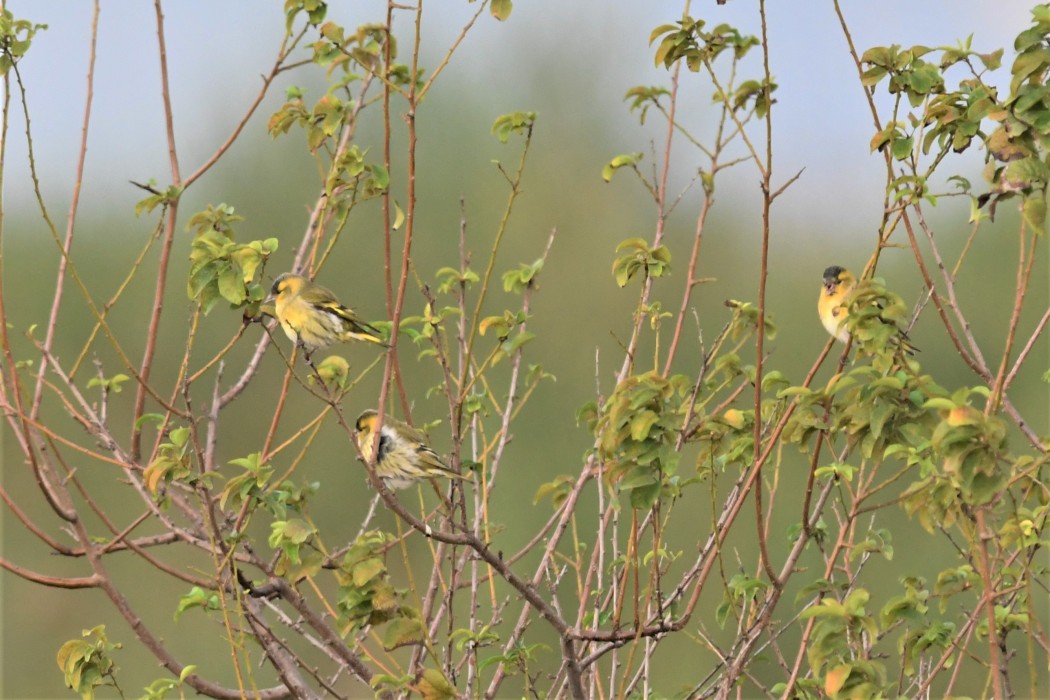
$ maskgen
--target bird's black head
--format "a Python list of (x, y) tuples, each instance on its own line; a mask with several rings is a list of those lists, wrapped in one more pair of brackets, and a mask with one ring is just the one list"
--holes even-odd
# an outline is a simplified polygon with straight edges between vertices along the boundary
[(837, 282), (840, 274), (846, 270), (840, 266), (828, 266), (823, 273), (823, 281), (833, 281)]
[(281, 274), (275, 279), (271, 289), (271, 294), (275, 297), (282, 294), (286, 294), (289, 296), (295, 296), (301, 293), (308, 283), (307, 279), (300, 275), (287, 272)]
[(285, 280), (285, 275), (283, 274), (276, 278), (271, 288), (271, 294), (275, 296), (279, 294), (282, 290), (282, 285)]
[(362, 432), (366, 429), (370, 431), (374, 430), (378, 415), (377, 411), (373, 409), (367, 409), (358, 416), (355, 426), (358, 432)]

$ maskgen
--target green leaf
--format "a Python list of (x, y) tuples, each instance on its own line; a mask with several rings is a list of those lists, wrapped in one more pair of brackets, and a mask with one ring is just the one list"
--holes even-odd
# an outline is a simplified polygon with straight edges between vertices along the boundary
[(424, 640), (424, 630), (420, 619), (405, 617), (398, 617), (388, 624), (383, 634), (383, 643), (385, 650), (390, 651), (408, 645), (421, 644)]
[(190, 429), (186, 427), (182, 427), (174, 429), (169, 432), (168, 438), (172, 445), (179, 447), (185, 446), (190, 436)]
[(518, 133), (530, 136), (537, 116), (535, 112), (515, 112), (508, 114), (502, 115), (494, 121), (491, 131), (498, 138), (501, 143), (507, 143), (511, 133)]
[(982, 54), (976, 54), (986, 68), (991, 71), (997, 70), (1001, 65), (1002, 58), (1005, 50), (1001, 48), (993, 52)]
[(302, 519), (293, 519), (288, 521), (278, 521), (271, 524), (272, 531), (271, 538), (271, 546), (275, 546), (276, 543), (285, 540), (297, 544), (302, 544), (311, 536), (315, 533), (315, 529)]
[(1015, 60), (1011, 70), (1013, 76), (1010, 87), (1011, 94), (1017, 94), (1021, 85), (1031, 76), (1039, 76), (1050, 63), (1050, 50), (1042, 48), (1028, 50), (1018, 56)]
[(202, 608), (206, 611), (218, 610), (220, 606), (219, 598), (217, 593), (210, 591), (206, 591), (200, 587), (194, 586), (189, 593), (181, 597), (177, 606), (174, 616), (176, 623), (186, 610), (197, 607)]
[(490, 7), (490, 12), (498, 21), (504, 21), (509, 18), (512, 10), (512, 0), (491, 0)]
[(862, 85), (866, 87), (871, 87), (875, 85), (885, 77), (888, 73), (886, 69), (880, 66), (874, 66), (864, 71), (861, 76)]
[(875, 134), (872, 138), (869, 145), (871, 152), (880, 151), (892, 140), (895, 135), (897, 130), (895, 122), (890, 122), (885, 128)]
[(550, 496), (553, 507), (558, 507), (568, 496), (571, 491), (574, 480), (571, 476), (565, 475), (560, 475), (553, 480), (540, 485), (535, 494), (533, 500), (533, 505), (537, 505), (543, 498)]
[(70, 640), (63, 644), (56, 656), (56, 662), (64, 676), (65, 684), (78, 693), (86, 700), (94, 698), (95, 688), (108, 682), (106, 679), (112, 675), (115, 665), (109, 654), (121, 648), (120, 643), (110, 643), (105, 633), (105, 625), (100, 625), (90, 630), (83, 630), (81, 639)]
[(790, 383), (780, 370), (774, 370), (764, 374), (762, 381), (762, 392), (769, 392), (778, 386), (791, 384)]
[(606, 182), (610, 182), (615, 171), (623, 167), (635, 167), (639, 161), (644, 157), (640, 151), (636, 153), (622, 154), (617, 156), (612, 159), (603, 167), (601, 177)]
[(1045, 232), (1045, 227), (1047, 208), (1045, 196), (1043, 190), (1038, 190), (1028, 195), (1024, 200), (1023, 211), (1024, 219), (1026, 223), (1036, 234), (1041, 235)]
[(504, 316), (490, 316), (485, 318), (479, 323), (478, 330), (480, 335), (484, 336), (490, 328), (495, 328), (498, 332), (498, 337), (505, 338), (509, 335), (509, 325)]
[(368, 166), (371, 172), (370, 185), (372, 191), (378, 193), (384, 192), (388, 189), (390, 180), (389, 173), (384, 166), (377, 163)]
[(536, 337), (534, 333), (527, 331), (522, 331), (513, 337), (503, 342), (500, 349), (505, 353), (509, 355), (511, 354)]
[(776, 397), (778, 398), (788, 398), (796, 396), (808, 396), (814, 393), (813, 391), (807, 387), (799, 386), (794, 386), (783, 389), (777, 392)]
[(724, 629), (726, 620), (727, 620), (732, 609), (731, 602), (726, 598), (716, 609), (716, 618), (715, 616), (716, 623), (720, 628)]
[[(325, 384), (341, 388), (345, 388), (350, 380), (350, 366), (348, 361), (344, 357), (337, 355), (330, 355), (317, 365), (317, 374)], [(315, 380), (314, 374), (307, 377), (312, 384)]]
[(241, 303), (246, 297), (244, 284), (238, 272), (231, 267), (227, 267), (220, 273), (218, 281), (218, 289), (221, 296), (232, 304), (236, 305)]
[(632, 508), (639, 510), (648, 510), (657, 502), (661, 489), (661, 484), (658, 482), (645, 486), (639, 486), (630, 490), (630, 503)]
[(353, 566), (352, 573), (352, 581), (355, 586), (361, 587), (367, 584), (376, 578), (385, 574), (386, 570), (385, 565), (381, 559), (377, 557), (373, 557), (357, 563)]
[(134, 426), (136, 430), (140, 430), (145, 424), (151, 422), (161, 424), (164, 420), (164, 416), (157, 413), (145, 413), (135, 422)]
[(893, 139), (891, 147), (891, 151), (893, 158), (899, 161), (903, 161), (909, 157), (913, 150), (913, 141), (912, 137)]
[(648, 437), (650, 429), (659, 419), (658, 415), (648, 409), (634, 415), (631, 421), (631, 436), (633, 440), (640, 441), (644, 440)]

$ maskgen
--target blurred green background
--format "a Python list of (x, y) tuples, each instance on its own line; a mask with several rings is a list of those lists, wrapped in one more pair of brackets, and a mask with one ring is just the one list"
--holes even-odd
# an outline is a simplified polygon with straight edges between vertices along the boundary
[[(668, 72), (653, 67), (649, 31), (682, 15), (680, 2), (519, 2), (505, 24), (483, 14), (421, 108), (415, 266), (425, 281), (441, 266), (456, 265), (461, 196), (477, 269), (489, 248), (506, 196), (506, 185), (492, 161), (517, 162), (519, 140), (502, 146), (488, 131), (496, 116), (519, 109), (539, 112), (523, 188), (496, 272), (537, 259), (553, 226), (559, 234), (534, 299), (528, 362), (540, 363), (558, 378), (538, 391), (516, 424), (492, 510), (505, 525), (497, 543), (512, 552), (549, 516), (549, 504), (522, 498), (559, 473), (577, 473), (591, 437), (574, 423), (576, 408), (595, 397), (596, 380), (607, 393), (628, 336), (637, 287), (617, 288), (609, 273), (614, 247), (624, 237), (652, 237), (655, 207), (628, 172), (604, 184), (600, 168), (616, 154), (642, 150), (648, 171), (665, 133), (655, 112), (640, 126), (621, 98), (635, 84), (668, 84)], [(771, 61), (778, 88), (774, 122), (777, 183), (805, 170), (774, 208), (768, 306), (779, 328), (768, 365), (798, 382), (827, 340), (812, 309), (821, 271), (832, 263), (861, 269), (874, 244), (883, 200), (884, 161), (868, 152), (872, 121), (830, 3), (769, 3)], [(169, 181), (153, 10), (146, 2), (102, 5), (89, 149), (73, 256), (96, 300), (110, 297), (156, 223), (132, 212), (142, 194), (127, 181)], [(283, 29), (282, 3), (183, 1), (164, 5), (179, 161), (184, 175), (197, 168), (229, 135), (269, 69)], [(208, 204), (228, 203), (247, 219), (238, 228), (239, 241), (277, 236), (283, 244), (268, 272), (285, 270), (318, 192), (317, 171), (298, 132), (273, 140), (264, 127), (290, 84), (305, 88), (308, 103), (325, 90), (318, 70), (308, 67), (281, 76), (233, 149), (181, 200), (179, 225)], [(100, 592), (44, 590), (1, 571), (0, 697), (68, 697), (53, 657), (61, 643), (100, 623), (126, 648), (117, 655), (122, 686), (129, 696), (162, 674)], [(83, 115), (91, 12), (90, 3), (7, 2), (16, 17), (49, 24), (20, 66), (28, 97), (35, 157), (45, 203), (61, 230), (68, 212)], [(28, 169), (24, 121), (13, 94), (4, 174), (3, 293), (14, 337), (47, 318), (58, 254), (39, 214)], [(705, 335), (712, 338), (727, 319), (724, 299), (756, 300), (760, 217), (759, 175), (744, 163), (719, 180), (715, 209), (705, 231), (699, 276), (717, 278), (693, 296)], [(974, 34), (974, 49), (1006, 48), (1028, 23), (1028, 2), (922, 3), (900, 0), (845, 8), (858, 50), (888, 43), (945, 45)], [(960, 299), (987, 357), (998, 357), (1012, 300), (1016, 254), (1016, 213), (1003, 206), (995, 224), (983, 226), (960, 280)], [(359, 206), (333, 258), (318, 279), (368, 318), (384, 317), (379, 206)], [(338, 429), (329, 425), (297, 478), (323, 482), (311, 512), (323, 532), (354, 535), (370, 495)], [(677, 309), (700, 199), (694, 176), (704, 159), (680, 138), (673, 153), (671, 193), (685, 193), (668, 222), (666, 242), (674, 255), (671, 277), (658, 284), (655, 298)], [(262, 374), (223, 418), (222, 461), (258, 450), (284, 368), (270, 351)], [(168, 387), (182, 352), (190, 308), (183, 289), (190, 235), (178, 234), (154, 380)], [(924, 368), (948, 389), (976, 384), (928, 308), (913, 333)], [(217, 672), (228, 658), (219, 628), (201, 615), (186, 614), (168, 640), (176, 657)], [(903, 570), (931, 576), (957, 559), (930, 549), (937, 540), (902, 516), (894, 526), (898, 553), (884, 576), (890, 586)], [(86, 563), (52, 557), (6, 510), (0, 516), (4, 556), (23, 566), (56, 575), (85, 575)], [(129, 557), (113, 557), (110, 564), (146, 621), (169, 628), (175, 599), (186, 590), (136, 584), (144, 570)], [(142, 357), (141, 330), (150, 311), (155, 256), (110, 316), (131, 358)], [(51, 532), (57, 531), (5, 422), (1, 433), (4, 488)], [(435, 66), (476, 7), (444, 0), (424, 9), (423, 66)], [(1049, 430), (1045, 372), (1049, 344), (1044, 336), (1010, 396), (1041, 435)], [(969, 232), (967, 200), (944, 198), (931, 216), (942, 252), (953, 260)], [(78, 352), (92, 324), (77, 291), (67, 284), (56, 355), (67, 362)], [(702, 140), (712, 132), (709, 84), (683, 72), (679, 117)], [(438, 375), (408, 353), (405, 365), (417, 423), (445, 417), (441, 399), (423, 397)], [(922, 283), (909, 250), (888, 249), (879, 272), (909, 304), (919, 298)], [(691, 14), (758, 34), (756, 3), (736, 0), (724, 6), (695, 2)], [(241, 318), (219, 306), (203, 323), (195, 360), (200, 363), (228, 342)], [(332, 3), (330, 18), (348, 27), (383, 20), (381, 2)], [(1030, 329), (1050, 299), (1043, 250), (1020, 328)], [(697, 680), (695, 667), (660, 656), (668, 692)], [(941, 168), (980, 183), (981, 154), (974, 150)], [(668, 533), (687, 558), (708, 529), (701, 517), (693, 530)], [(380, 114), (368, 115), (358, 143), (380, 157)], [(378, 376), (373, 376), (346, 401), (348, 414), (375, 402)], [(261, 329), (253, 326), (227, 364), (227, 385)], [(86, 464), (78, 475), (95, 484), (111, 483), (115, 474), (105, 466)], [(359, 370), (375, 357), (371, 347), (340, 349)], [(130, 415), (133, 389), (114, 398), (112, 423)], [(288, 415), (317, 411), (315, 400), (293, 391)], [(106, 509), (123, 513), (128, 494), (113, 488), (103, 498)], [(94, 349), (109, 374), (120, 371), (111, 350), (97, 342)], [(694, 375), (699, 358), (680, 352), (675, 371)], [(786, 503), (800, 485), (786, 472), (781, 475)], [(397, 26), (404, 61), (410, 24), (403, 16)], [(491, 314), (514, 302), (497, 292), (488, 304)], [(784, 531), (796, 517), (787, 507), (772, 532)], [(404, 199), (403, 169), (394, 166), (393, 189)], [(749, 562), (746, 525), (735, 543)], [(746, 65), (749, 78), (760, 75), (756, 52)], [(446, 451), (449, 438), (434, 431), (434, 447)], [(410, 314), (423, 308), (410, 283)], [(381, 513), (378, 524), (392, 529), (393, 519)], [(35, 357), (24, 342), (19, 357)], [(711, 609), (721, 597), (712, 586)]]

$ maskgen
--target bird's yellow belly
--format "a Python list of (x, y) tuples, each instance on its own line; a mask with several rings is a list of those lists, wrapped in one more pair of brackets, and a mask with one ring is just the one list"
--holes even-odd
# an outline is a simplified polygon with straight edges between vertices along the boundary
[(292, 325), (285, 321), (281, 321), (280, 325), (282, 329), (288, 338), (295, 343), (299, 342), (298, 341), (298, 334)]
[(309, 352), (327, 346), (340, 339), (340, 333), (342, 329), (342, 323), (339, 318), (328, 312), (313, 310), (303, 310), (289, 305), (282, 309), (278, 308), (278, 314), (281, 326), (288, 338), (294, 342), (302, 344)]
[(846, 310), (843, 306), (836, 306), (828, 313), (823, 315), (821, 320), (827, 332), (840, 341), (844, 343), (848, 341), (849, 337), (849, 332), (844, 322), (845, 318)]

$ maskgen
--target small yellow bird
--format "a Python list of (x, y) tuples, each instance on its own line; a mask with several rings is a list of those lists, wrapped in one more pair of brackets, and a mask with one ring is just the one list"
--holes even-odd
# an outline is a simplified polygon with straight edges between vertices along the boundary
[[(822, 324), (831, 336), (844, 343), (848, 342), (851, 336), (847, 321), (850, 311), (851, 296), (858, 287), (857, 278), (848, 270), (839, 266), (830, 266), (824, 270), (821, 290), (818, 302), (818, 311)], [(870, 307), (866, 306), (854, 307), (862, 309), (857, 319), (857, 327), (861, 327), (862, 319), (871, 317), (885, 325), (877, 327), (887, 329), (868, 334), (861, 337), (881, 337), (883, 342), (891, 342), (908, 354), (914, 354), (918, 349), (909, 340), (905, 331), (897, 326), (892, 314), (896, 310), (903, 310), (903, 306), (894, 295), (889, 295), (880, 287), (876, 289), (863, 288), (866, 292), (879, 293), (881, 298), (877, 301), (873, 299)], [(886, 295), (897, 301), (884, 306), (883, 302)], [(870, 309), (871, 313), (865, 313), (863, 309)], [(888, 338), (883, 334), (890, 333)]]
[[(423, 435), (406, 424), (387, 415), (383, 421), (375, 467), (376, 473), (389, 489), (403, 489), (422, 479), (441, 477), (465, 480), (470, 479), (450, 469), (435, 451), (423, 442)], [(355, 440), (365, 459), (371, 458), (378, 419), (377, 411), (368, 408), (357, 417)]]
[(336, 341), (362, 340), (384, 345), (380, 331), (359, 318), (353, 310), (341, 304), (329, 290), (311, 282), (303, 276), (291, 273), (284, 273), (277, 277), (272, 286), (271, 295), (265, 302), (273, 302), (275, 315), (286, 335), (295, 343), (302, 346), (307, 358), (316, 350), (327, 346)]
[(849, 332), (845, 324), (845, 320), (848, 314), (848, 308), (844, 302), (856, 285), (856, 279), (852, 273), (839, 266), (830, 266), (824, 270), (822, 287), (818, 303), (818, 310), (821, 321), (828, 333), (843, 343), (848, 342)]

